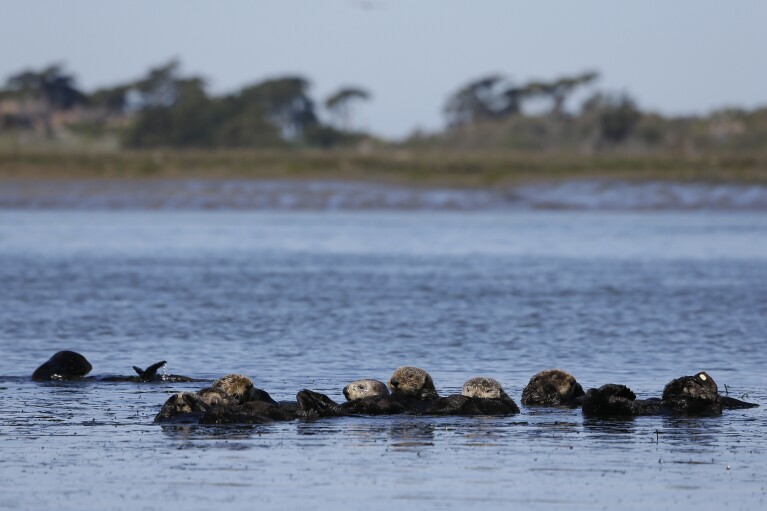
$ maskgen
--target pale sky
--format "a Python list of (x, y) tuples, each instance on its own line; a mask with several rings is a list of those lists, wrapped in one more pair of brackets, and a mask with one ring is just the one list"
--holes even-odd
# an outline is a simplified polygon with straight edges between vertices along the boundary
[(442, 109), (448, 95), (470, 79), (498, 71), (520, 82), (595, 69), (602, 73), (598, 88), (631, 93), (643, 108), (671, 114), (703, 113), (724, 106), (753, 107), (767, 104), (767, 2), (756, 0), (645, 0), (641, 1), (589, 0), (533, 1), (485, 0), (0, 0), (0, 80), (23, 69), (62, 61), (86, 90), (141, 77), (149, 67), (179, 57), (185, 73), (206, 76), (211, 93), (230, 92), (265, 78), (288, 74), (301, 74), (313, 81), (312, 96), (319, 101), (342, 85), (359, 85), (373, 92), (373, 100), (356, 111), (356, 125), (387, 137), (403, 137), (416, 128), (431, 130), (443, 127)]

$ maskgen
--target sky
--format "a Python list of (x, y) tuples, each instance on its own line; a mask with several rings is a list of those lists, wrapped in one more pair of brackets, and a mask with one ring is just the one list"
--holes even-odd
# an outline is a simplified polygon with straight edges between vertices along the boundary
[(311, 96), (320, 101), (343, 85), (358, 85), (372, 92), (372, 100), (355, 109), (354, 126), (390, 138), (404, 137), (416, 130), (436, 130), (444, 127), (443, 107), (448, 96), (469, 80), (499, 72), (520, 83), (597, 69), (601, 74), (597, 89), (630, 93), (642, 108), (668, 114), (702, 114), (721, 107), (767, 106), (767, 2), (759, 0), (716, 1), (708, 0), (559, 0), (223, 0), (0, 0), (0, 81), (25, 68), (40, 68), (54, 62), (64, 63), (86, 90), (136, 79), (151, 67), (178, 57), (184, 73), (205, 76), (211, 93), (222, 94), (270, 77), (299, 74), (312, 80)]

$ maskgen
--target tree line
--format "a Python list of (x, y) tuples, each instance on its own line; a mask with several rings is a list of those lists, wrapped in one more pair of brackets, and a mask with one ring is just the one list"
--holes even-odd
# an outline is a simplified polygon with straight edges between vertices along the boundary
[(301, 76), (286, 76), (268, 79), (245, 87), (235, 93), (218, 96), (208, 94), (205, 80), (198, 76), (185, 76), (181, 74), (178, 60), (151, 69), (141, 79), (87, 93), (78, 88), (75, 78), (57, 64), (38, 71), (28, 70), (9, 77), (0, 93), (0, 105), (4, 105), (0, 127), (6, 131), (39, 128), (49, 137), (53, 137), (58, 119), (64, 118), (69, 128), (86, 129), (96, 133), (111, 131), (119, 132), (122, 145), (133, 148), (158, 147), (275, 147), (301, 144), (323, 146), (329, 146), (352, 142), (362, 137), (351, 128), (352, 111), (356, 103), (371, 99), (371, 94), (361, 87), (343, 87), (323, 102), (329, 118), (323, 122), (318, 114), (316, 103), (309, 95), (310, 81)]
[[(355, 146), (375, 137), (354, 129), (354, 110), (360, 103), (372, 100), (372, 93), (359, 86), (344, 86), (319, 102), (310, 95), (311, 81), (300, 75), (281, 76), (256, 82), (229, 94), (211, 95), (202, 76), (184, 75), (176, 60), (152, 68), (139, 79), (88, 92), (81, 89), (73, 75), (60, 65), (19, 72), (9, 77), (0, 91), (0, 137), (34, 133), (41, 139), (54, 139), (66, 132), (85, 137), (115, 137), (122, 147), (235, 148)], [(445, 130), (428, 134), (416, 133), (400, 144), (411, 147), (534, 150), (566, 150), (593, 151), (621, 149), (652, 151), (664, 150), (761, 149), (767, 136), (767, 109), (746, 110), (722, 109), (705, 116), (669, 117), (641, 110), (635, 100), (625, 92), (617, 93), (596, 89), (599, 72), (591, 70), (547, 79), (518, 83), (498, 73), (489, 74), (462, 85), (445, 100)]]

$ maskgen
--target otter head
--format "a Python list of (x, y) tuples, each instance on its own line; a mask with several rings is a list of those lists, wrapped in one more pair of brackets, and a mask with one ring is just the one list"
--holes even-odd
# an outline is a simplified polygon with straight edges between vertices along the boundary
[(233, 404), (242, 404), (257, 398), (257, 391), (254, 386), (252, 381), (244, 375), (236, 374), (229, 374), (217, 380), (212, 384), (212, 388), (219, 389), (224, 392), (227, 396), (233, 400)]
[(585, 394), (581, 386), (572, 375), (562, 370), (556, 369), (552, 369), (542, 371), (533, 376), (526, 387), (523, 389), (522, 398), (522, 403), (526, 405), (533, 405), (537, 404), (548, 405), (560, 405), (572, 404), (575, 400)]
[(714, 380), (705, 372), (700, 372), (693, 376), (685, 376), (671, 381), (664, 387), (663, 396), (664, 400), (682, 397), (696, 399), (694, 400), (713, 402), (717, 400), (718, 396), (718, 388)]
[(348, 401), (369, 397), (377, 396), (380, 397), (389, 397), (389, 391), (386, 385), (381, 381), (370, 379), (356, 380), (344, 387), (343, 392), (344, 395)]
[(85, 357), (76, 352), (70, 351), (60, 351), (55, 354), (47, 361), (35, 370), (31, 378), (36, 381), (49, 380), (73, 380), (80, 379), (93, 369)]
[(437, 399), (438, 395), (434, 386), (432, 379), (428, 373), (420, 368), (405, 366), (395, 370), (388, 383), (392, 396), (411, 398), (422, 400), (430, 400)]
[(204, 412), (217, 405), (226, 405), (230, 404), (231, 398), (221, 389), (209, 387), (203, 389), (196, 393), (186, 392), (182, 392), (175, 394), (166, 400), (161, 409), (154, 419), (157, 422), (168, 421), (183, 415), (195, 412)]
[(485, 377), (476, 377), (464, 382), (462, 389), (461, 394), (468, 397), (490, 399), (498, 399), (509, 398), (498, 381), (494, 379)]

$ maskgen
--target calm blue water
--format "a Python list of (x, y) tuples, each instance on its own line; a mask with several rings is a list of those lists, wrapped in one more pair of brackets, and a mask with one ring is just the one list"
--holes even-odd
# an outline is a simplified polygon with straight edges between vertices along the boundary
[(629, 384), (642, 397), (658, 396), (668, 380), (704, 369), (733, 394), (767, 405), (767, 215), (743, 213), (425, 212), (38, 212), (0, 211), (0, 505), (20, 509), (159, 509), (178, 504), (190, 510), (225, 505), (231, 509), (392, 509), (500, 508), (559, 509), (758, 509), (767, 500), (767, 421), (764, 408), (727, 412), (719, 418), (644, 418), (622, 421), (586, 421), (577, 410), (524, 409), (512, 418), (377, 417), (282, 423), (246, 428), (163, 428), (151, 420), (169, 394), (205, 384), (32, 383), (27, 376), (60, 348), (79, 351), (93, 363), (95, 375), (130, 374), (131, 367), (168, 359), (170, 372), (210, 379), (241, 371), (278, 399), (289, 399), (305, 386), (342, 400), (341, 388), (351, 380), (369, 376), (384, 380), (400, 365), (418, 365), (430, 371), (441, 393), (455, 392), (472, 375), (495, 376), (518, 402), (526, 381), (541, 368), (569, 369), (586, 387), (612, 382)]

